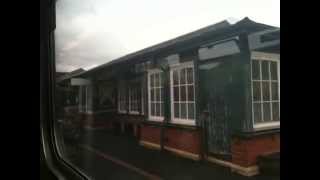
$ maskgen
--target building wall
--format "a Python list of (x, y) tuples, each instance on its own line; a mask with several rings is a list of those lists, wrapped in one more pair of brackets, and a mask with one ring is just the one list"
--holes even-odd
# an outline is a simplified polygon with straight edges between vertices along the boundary
[(160, 146), (161, 131), (160, 127), (153, 126), (147, 125), (142, 124), (140, 127), (140, 140), (148, 142), (159, 145)]
[(248, 138), (234, 137), (232, 140), (231, 150), (232, 152), (232, 162), (239, 165), (247, 167), (249, 166), (256, 165), (257, 161), (257, 158), (261, 155), (276, 152), (280, 152), (280, 134), (278, 133), (276, 134), (262, 135)]
[(200, 153), (200, 135), (198, 130), (187, 130), (175, 128), (166, 128), (164, 132), (164, 146), (167, 147), (177, 149), (190, 153), (197, 154), (199, 155)]
[[(188, 157), (188, 158), (197, 159), (200, 154), (200, 135), (199, 130), (193, 129), (186, 129), (174, 127), (164, 127), (163, 133), (163, 146), (165, 150), (171, 151), (180, 155)], [(141, 131), (140, 141), (141, 141), (158, 145), (160, 149), (161, 143), (161, 127), (156, 125), (141, 124)]]

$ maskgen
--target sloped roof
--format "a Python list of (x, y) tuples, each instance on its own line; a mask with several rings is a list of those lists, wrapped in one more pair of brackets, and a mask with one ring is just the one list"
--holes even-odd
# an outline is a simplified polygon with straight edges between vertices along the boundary
[(186, 34), (170, 40), (160, 43), (144, 49), (138, 51), (121, 57), (101, 65), (89, 70), (85, 72), (80, 73), (79, 75), (83, 75), (94, 72), (101, 69), (117, 64), (122, 63), (133, 60), (148, 54), (156, 53), (167, 50), (176, 46), (192, 42), (196, 40), (200, 41), (208, 37), (217, 36), (221, 36), (221, 34), (245, 30), (250, 33), (250, 32), (254, 32), (266, 29), (273, 29), (277, 27), (267, 25), (265, 24), (257, 23), (253, 21), (246, 17), (240, 21), (234, 24), (231, 24), (226, 20), (220, 22), (200, 29)]
[(80, 68), (78, 69), (77, 69), (73, 71), (65, 73), (63, 73), (65, 74), (58, 77), (57, 78), (57, 82), (59, 82), (63, 81), (67, 79), (69, 79), (73, 77), (78, 76), (87, 71), (83, 70), (85, 69)]

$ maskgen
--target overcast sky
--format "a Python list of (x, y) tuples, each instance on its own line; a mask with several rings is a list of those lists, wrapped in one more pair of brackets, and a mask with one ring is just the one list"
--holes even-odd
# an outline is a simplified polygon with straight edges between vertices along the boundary
[(56, 10), (56, 19), (57, 23), (56, 34), (56, 51), (57, 71), (70, 71), (80, 68), (88, 69), (122, 56), (178, 36), (221, 21), (227, 19), (231, 21), (240, 20), (245, 17), (258, 22), (280, 27), (280, 0), (58, 0)]

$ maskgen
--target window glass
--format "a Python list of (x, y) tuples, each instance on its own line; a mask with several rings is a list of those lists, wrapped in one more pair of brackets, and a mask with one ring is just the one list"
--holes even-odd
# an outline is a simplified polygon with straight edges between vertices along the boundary
[(194, 103), (188, 103), (188, 119), (192, 119), (191, 120), (195, 118), (194, 110), (195, 106)]
[(271, 79), (272, 80), (278, 80), (278, 76), (277, 63), (275, 62), (271, 62), (270, 65)]
[(181, 113), (181, 117), (182, 119), (186, 119), (187, 117), (187, 108), (186, 103), (180, 103), (180, 105), (181, 111), (180, 109)]
[(272, 82), (272, 100), (279, 100), (279, 96), (278, 93), (279, 95), (278, 83), (276, 82)]
[(174, 91), (173, 90), (174, 101), (179, 101), (179, 86), (175, 87), (173, 87)]
[(175, 85), (179, 84), (179, 78), (178, 71), (173, 71), (173, 85)]
[(189, 84), (193, 84), (193, 69), (191, 68), (187, 68), (187, 83)]
[(279, 112), (280, 108), (279, 110), (280, 106), (279, 108), (279, 102), (273, 102), (272, 105), (273, 119), (273, 121), (280, 121), (280, 112), (279, 114), (280, 110)]
[(253, 85), (253, 101), (261, 101), (261, 83), (259, 82), (255, 82), (254, 80)]
[(186, 69), (182, 69), (180, 72), (180, 84), (182, 85), (186, 84)]
[(174, 103), (174, 116), (175, 118), (179, 118), (180, 116), (180, 108), (179, 103)]
[(263, 90), (262, 88), (263, 96), (263, 101), (270, 101), (270, 83), (268, 82), (262, 82), (262, 86)]
[(259, 80), (261, 79), (260, 72), (260, 61), (254, 60), (252, 60), (252, 79), (255, 80)]
[(260, 103), (253, 103), (254, 118), (255, 122), (255, 123), (259, 123), (262, 122), (262, 110), (261, 112), (262, 108), (262, 104)]
[(188, 85), (187, 88), (188, 86), (187, 92), (188, 90), (188, 101), (194, 101), (194, 89), (193, 85)]
[(186, 86), (180, 86), (180, 101), (186, 101), (187, 100), (186, 97)]
[(264, 60), (265, 61), (261, 61), (261, 66), (262, 76), (262, 80), (269, 80), (270, 79), (269, 72), (269, 62)]
[(268, 103), (263, 103), (263, 112), (264, 116), (263, 120), (266, 121), (270, 121), (268, 122), (272, 121), (271, 116), (271, 103), (267, 102)]

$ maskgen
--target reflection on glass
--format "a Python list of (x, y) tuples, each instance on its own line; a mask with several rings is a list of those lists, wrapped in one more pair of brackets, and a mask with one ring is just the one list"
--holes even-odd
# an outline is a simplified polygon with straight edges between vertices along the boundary
[(252, 79), (254, 80), (258, 80), (262, 79), (260, 77), (260, 61), (254, 60), (252, 60)]
[(261, 101), (261, 83), (259, 82), (253, 82), (253, 101)]
[(193, 84), (193, 69), (191, 68), (187, 68), (187, 83), (189, 84)]
[(187, 117), (187, 108), (186, 103), (182, 103), (180, 104), (181, 110), (181, 117), (182, 119), (186, 119)]
[(262, 82), (262, 86), (263, 90), (262, 88), (263, 97), (263, 101), (270, 101), (270, 83), (268, 82)]
[(179, 103), (174, 103), (174, 107), (175, 111), (174, 112), (174, 116), (175, 118), (179, 118), (180, 114), (179, 116), (180, 108)]
[(269, 62), (267, 61), (261, 61), (261, 65), (262, 75), (262, 80), (269, 80), (270, 79), (269, 72)]
[(263, 108), (264, 108), (263, 112), (264, 118), (263, 119), (265, 122), (270, 121), (271, 121), (271, 103), (267, 102), (269, 103), (263, 103)]
[(181, 92), (180, 97), (180, 101), (186, 101), (186, 86), (180, 86), (180, 94)]
[(261, 103), (253, 103), (254, 117), (255, 123), (259, 123), (262, 122), (262, 115), (261, 111), (262, 113), (261, 109), (262, 109)]
[(188, 119), (192, 119), (192, 121), (195, 117), (194, 109), (195, 107), (194, 108), (194, 103), (188, 103)]
[(278, 77), (277, 64), (276, 62), (271, 62), (270, 65), (271, 79), (272, 80), (278, 80)]

